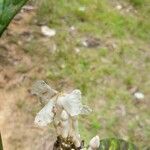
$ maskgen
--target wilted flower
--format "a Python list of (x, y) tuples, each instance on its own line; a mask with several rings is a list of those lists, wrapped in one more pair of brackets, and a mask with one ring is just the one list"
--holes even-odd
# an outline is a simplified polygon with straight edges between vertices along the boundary
[[(37, 81), (33, 86), (31, 92), (33, 94), (37, 95), (37, 96), (40, 100), (40, 102), (45, 106), (37, 114), (35, 118), (35, 124), (41, 127), (45, 126), (53, 122), (56, 129), (57, 131), (57, 128), (60, 128), (59, 136), (60, 136), (65, 139), (68, 139), (66, 138), (71, 137), (73, 142), (76, 147), (80, 147), (81, 143), (80, 137), (78, 131), (78, 120), (77, 116), (81, 114), (88, 114), (92, 111), (91, 110), (88, 106), (82, 104), (81, 101), (81, 91), (77, 89), (76, 89), (69, 93), (65, 93), (63, 94), (58, 92), (53, 89), (43, 81)], [(61, 110), (61, 111), (60, 115), (57, 111), (57, 108)], [(57, 116), (59, 120), (58, 122), (57, 120)], [(59, 114), (59, 118), (58, 116)]]

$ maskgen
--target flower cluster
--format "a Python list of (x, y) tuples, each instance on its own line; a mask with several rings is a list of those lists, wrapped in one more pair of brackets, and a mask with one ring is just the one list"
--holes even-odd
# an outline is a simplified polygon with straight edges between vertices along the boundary
[[(76, 89), (69, 93), (61, 93), (53, 89), (43, 81), (42, 82), (41, 80), (36, 82), (33, 86), (31, 90), (31, 93), (36, 95), (39, 99), (43, 107), (37, 114), (35, 118), (35, 124), (41, 127), (43, 126), (47, 126), (48, 124), (53, 123), (58, 137), (62, 137), (64, 139), (71, 139), (71, 140), (77, 149), (78, 148), (82, 149), (81, 141), (79, 132), (78, 131), (78, 115), (83, 114), (88, 114), (92, 111), (91, 110), (88, 106), (82, 104), (81, 101), (81, 91), (77, 89)], [(99, 146), (99, 137), (97, 136), (90, 141), (88, 150), (94, 150), (98, 148)]]

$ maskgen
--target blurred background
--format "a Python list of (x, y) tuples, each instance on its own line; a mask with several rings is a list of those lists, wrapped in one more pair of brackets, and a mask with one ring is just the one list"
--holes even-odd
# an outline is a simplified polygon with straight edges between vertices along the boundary
[(38, 128), (34, 126), (34, 117), (41, 107), (37, 99), (30, 94), (30, 88), (35, 80), (42, 79), (54, 88), (60, 91), (68, 91), (72, 89), (78, 88), (82, 91), (83, 97), (82, 101), (93, 109), (93, 113), (88, 116), (81, 116), (79, 125), (81, 136), (87, 143), (94, 135), (99, 135), (101, 139), (109, 137), (116, 137), (131, 141), (143, 150), (150, 146), (150, 74), (150, 4), (149, 0), (57, 0), (59, 1), (49, 0), (34, 1), (30, 0), (27, 4), (13, 20), (3, 35), (0, 40), (0, 128), (5, 150), (50, 150), (52, 143), (55, 139), (55, 134), (52, 126), (44, 128)]

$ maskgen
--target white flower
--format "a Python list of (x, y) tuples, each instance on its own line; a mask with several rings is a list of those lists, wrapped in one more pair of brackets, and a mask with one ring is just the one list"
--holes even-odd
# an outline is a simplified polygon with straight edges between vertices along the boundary
[[(91, 109), (87, 106), (82, 104), (81, 101), (81, 91), (77, 89), (76, 89), (69, 93), (65, 93), (63, 94), (59, 93), (53, 89), (43, 81), (37, 81), (33, 86), (31, 92), (33, 94), (37, 95), (38, 98), (40, 98), (41, 102), (44, 106), (37, 114), (35, 118), (35, 124), (42, 127), (47, 125), (53, 122), (57, 133), (57, 135), (61, 135), (65, 140), (68, 137), (72, 137), (72, 141), (73, 141), (76, 147), (80, 147), (81, 143), (81, 140), (78, 131), (78, 115), (83, 114), (87, 114), (91, 112)], [(97, 136), (95, 139), (91, 140), (90, 147), (96, 147), (98, 144), (97, 140)]]
[(91, 112), (91, 110), (88, 106), (82, 105), (81, 100), (81, 91), (77, 89), (76, 89), (71, 92), (72, 93), (61, 95), (63, 96), (59, 96), (57, 100), (57, 104), (62, 107), (63, 107), (64, 111), (65, 109), (69, 115), (73, 117), (74, 116), (76, 116), (80, 114), (87, 114)]
[(41, 112), (37, 113), (37, 114), (35, 118), (35, 119), (34, 123), (39, 126), (41, 127), (46, 126), (53, 121), (54, 115), (53, 111), (54, 103), (53, 101), (49, 101), (47, 105), (42, 108), (43, 109), (39, 111)]
[(45, 106), (49, 101), (51, 98), (55, 96), (58, 92), (53, 89), (42, 80), (40, 80), (36, 81), (33, 85), (31, 90), (31, 94), (35, 94), (39, 99), (41, 104)]

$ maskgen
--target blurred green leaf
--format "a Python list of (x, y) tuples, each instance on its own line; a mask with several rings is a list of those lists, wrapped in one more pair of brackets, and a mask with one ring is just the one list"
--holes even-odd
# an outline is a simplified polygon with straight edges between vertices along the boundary
[(3, 146), (2, 142), (1, 133), (0, 135), (0, 150), (3, 150)]
[(3, 7), (3, 0), (0, 0), (0, 18), (2, 13)]
[(99, 150), (138, 150), (138, 148), (133, 144), (124, 140), (115, 138), (106, 138), (108, 139), (104, 139), (100, 140), (100, 146)]
[(5, 29), (6, 29), (10, 22), (17, 13), (21, 8), (28, 0), (0, 0), (0, 36), (1, 36)]

